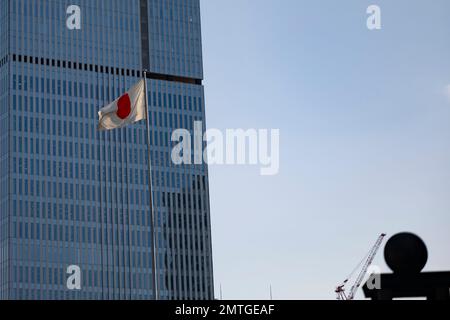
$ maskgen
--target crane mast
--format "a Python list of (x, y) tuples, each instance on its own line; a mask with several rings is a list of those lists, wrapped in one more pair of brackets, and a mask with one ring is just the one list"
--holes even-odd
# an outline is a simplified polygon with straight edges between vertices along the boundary
[(384, 233), (380, 235), (375, 244), (371, 249), (369, 253), (362, 269), (357, 278), (355, 283), (351, 288), (348, 295), (345, 292), (345, 287), (350, 279), (351, 275), (341, 285), (337, 287), (335, 291), (337, 295), (338, 300), (353, 300), (357, 291), (361, 285), (362, 282), (377, 253), (386, 235)]

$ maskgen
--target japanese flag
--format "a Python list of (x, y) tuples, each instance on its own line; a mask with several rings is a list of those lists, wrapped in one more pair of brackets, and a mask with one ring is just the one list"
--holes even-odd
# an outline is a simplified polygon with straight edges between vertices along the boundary
[(127, 92), (110, 104), (104, 107), (98, 112), (99, 118), (99, 123), (98, 130), (110, 130), (120, 128), (132, 124), (141, 120), (146, 119), (146, 111), (147, 109), (145, 105), (146, 101), (145, 92), (145, 81), (143, 78)]

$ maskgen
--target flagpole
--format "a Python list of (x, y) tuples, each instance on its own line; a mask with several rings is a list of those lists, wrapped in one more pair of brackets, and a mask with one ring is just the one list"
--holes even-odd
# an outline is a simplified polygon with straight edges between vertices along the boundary
[(158, 252), (157, 251), (156, 223), (154, 210), (153, 195), (152, 177), (151, 166), (151, 153), (150, 130), (150, 118), (148, 101), (147, 78), (147, 70), (143, 70), (145, 97), (146, 119), (147, 138), (148, 160), (147, 158), (148, 166), (148, 172), (149, 196), (150, 208), (151, 226), (152, 248), (152, 266), (153, 286), (154, 300), (159, 300), (158, 272), (157, 261)]

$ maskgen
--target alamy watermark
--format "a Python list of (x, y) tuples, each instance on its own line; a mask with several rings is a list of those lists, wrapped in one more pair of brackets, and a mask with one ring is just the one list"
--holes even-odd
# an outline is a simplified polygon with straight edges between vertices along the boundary
[(66, 13), (68, 16), (66, 20), (66, 27), (70, 30), (80, 30), (81, 28), (81, 9), (79, 6), (75, 5), (71, 5), (66, 9)]
[(199, 165), (205, 163), (211, 165), (260, 165), (260, 174), (264, 176), (275, 175), (279, 173), (280, 165), (280, 129), (228, 129), (224, 132), (217, 129), (209, 129), (203, 134), (203, 125), (201, 121), (196, 121), (194, 124), (193, 137), (189, 130), (183, 129), (178, 129), (173, 132), (171, 140), (176, 144), (172, 150), (171, 158), (173, 163), (177, 165), (185, 164), (186, 165)]
[(370, 5), (367, 9), (366, 11), (369, 16), (367, 19), (367, 28), (370, 30), (381, 30), (382, 26), (381, 21), (381, 9), (379, 6), (375, 5)]
[(369, 274), (369, 277), (367, 281), (366, 280), (367, 288), (370, 290), (380, 290), (381, 288), (381, 271), (382, 271), (380, 267), (375, 265), (371, 265), (368, 269), (367, 273)]
[[(81, 10), (80, 6), (76, 5), (69, 5), (66, 10), (67, 17), (66, 22), (66, 27), (70, 30), (81, 30)], [(369, 16), (367, 19), (367, 28), (370, 30), (379, 30), (382, 28), (381, 21), (381, 8), (377, 5), (371, 5), (367, 8), (366, 12)]]
[(69, 276), (67, 279), (66, 285), (68, 290), (81, 290), (81, 269), (79, 266), (75, 265), (71, 265), (67, 267), (67, 273)]

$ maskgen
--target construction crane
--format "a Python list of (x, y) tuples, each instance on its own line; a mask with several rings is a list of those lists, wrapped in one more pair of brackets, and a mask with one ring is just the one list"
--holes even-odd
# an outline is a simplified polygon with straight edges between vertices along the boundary
[[(377, 253), (383, 241), (386, 236), (384, 233), (380, 235), (375, 244), (371, 249), (368, 254), (360, 263), (341, 285), (337, 286), (335, 291), (338, 300), (353, 300), (357, 291), (361, 285), (362, 282)], [(359, 274), (355, 283), (351, 288), (347, 296), (345, 291), (345, 287), (355, 272), (359, 269), (361, 265), (365, 261), (363, 268)]]

